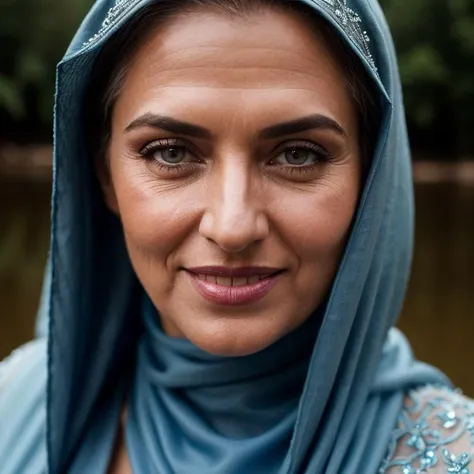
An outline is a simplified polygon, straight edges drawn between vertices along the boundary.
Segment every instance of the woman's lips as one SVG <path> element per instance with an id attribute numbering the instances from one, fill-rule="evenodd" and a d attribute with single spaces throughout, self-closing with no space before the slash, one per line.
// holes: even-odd
<path id="1" fill-rule="evenodd" d="M 276 284 L 281 271 L 275 268 L 263 267 L 230 268 L 222 267 L 198 267 L 200 268 L 185 269 L 196 289 L 205 299 L 216 304 L 233 306 L 253 303 L 263 298 Z"/>

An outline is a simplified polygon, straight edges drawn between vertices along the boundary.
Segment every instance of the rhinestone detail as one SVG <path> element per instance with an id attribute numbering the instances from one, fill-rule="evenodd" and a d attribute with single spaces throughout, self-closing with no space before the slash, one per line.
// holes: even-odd
<path id="1" fill-rule="evenodd" d="M 368 33 L 362 28 L 362 20 L 358 13 L 348 6 L 347 0 L 310 0 L 314 3 L 322 8 L 342 29 L 366 59 L 373 71 L 377 74 L 377 68 L 369 46 L 370 40 Z M 95 44 L 112 30 L 112 28 L 143 0 L 116 0 L 114 5 L 109 10 L 98 32 L 83 43 L 83 49 L 87 48 Z"/>
<path id="2" fill-rule="evenodd" d="M 331 16 L 344 32 L 356 46 L 360 52 L 364 56 L 372 70 L 377 74 L 377 69 L 374 58 L 371 52 L 370 45 L 371 40 L 366 30 L 363 29 L 363 22 L 359 14 L 354 9 L 349 7 L 348 0 L 311 0 L 316 4 L 322 7 L 324 11 L 330 14 Z"/>
<path id="3" fill-rule="evenodd" d="M 386 457 L 380 469 L 378 474 L 422 474 L 434 472 L 445 472 L 451 474 L 474 474 L 473 457 L 470 452 L 474 452 L 474 403 L 461 395 L 458 391 L 454 391 L 444 387 L 428 386 L 420 390 L 410 392 L 398 420 L 398 425 L 392 434 Z M 454 448 L 460 440 L 472 448 L 468 453 L 464 452 L 456 453 Z M 431 390 L 437 394 L 428 401 L 421 394 L 427 390 Z"/>
<path id="4" fill-rule="evenodd" d="M 115 0 L 115 5 L 110 8 L 98 32 L 95 34 L 85 42 L 83 44 L 83 49 L 87 48 L 98 42 L 102 38 L 122 19 L 136 6 L 144 0 Z"/>

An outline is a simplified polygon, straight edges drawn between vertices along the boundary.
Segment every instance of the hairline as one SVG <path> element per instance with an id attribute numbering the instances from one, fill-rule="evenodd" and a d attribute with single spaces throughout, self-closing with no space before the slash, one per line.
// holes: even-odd
<path id="1" fill-rule="evenodd" d="M 316 24 L 326 47 L 335 53 L 337 66 L 348 71 L 343 74 L 345 85 L 356 112 L 359 131 L 360 150 L 363 168 L 367 169 L 373 144 L 369 143 L 376 126 L 376 111 L 375 98 L 371 87 L 371 80 L 362 62 L 327 21 L 322 18 L 306 4 L 292 0 L 170 0 L 148 5 L 110 39 L 100 52 L 95 64 L 94 71 L 99 78 L 99 85 L 105 74 L 106 79 L 99 88 L 99 100 L 93 100 L 91 105 L 99 103 L 104 112 L 99 115 L 104 123 L 99 125 L 103 132 L 102 137 L 98 137 L 99 146 L 92 146 L 89 151 L 97 157 L 108 160 L 113 110 L 126 82 L 127 75 L 137 51 L 159 27 L 171 21 L 178 15 L 202 11 L 203 8 L 211 9 L 220 14 L 243 19 L 263 8 L 296 13 L 301 20 L 311 27 Z M 103 58 L 110 64 L 110 68 L 99 65 Z M 310 8 L 310 15 L 306 16 L 303 13 Z M 118 65 L 112 60 L 119 57 Z"/>

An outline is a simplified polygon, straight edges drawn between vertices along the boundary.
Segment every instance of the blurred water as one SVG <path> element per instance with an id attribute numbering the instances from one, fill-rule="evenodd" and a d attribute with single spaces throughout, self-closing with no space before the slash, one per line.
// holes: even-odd
<path id="1" fill-rule="evenodd" d="M 474 397 L 474 287 L 473 283 L 474 269 L 474 187 L 451 184 L 426 184 L 416 186 L 416 196 L 417 212 L 416 225 L 417 235 L 413 271 L 405 307 L 399 324 L 412 342 L 417 356 L 439 367 L 447 373 L 458 386 Z"/>
<path id="2" fill-rule="evenodd" d="M 474 372 L 471 367 L 474 360 L 474 288 L 472 284 L 474 264 L 474 187 L 442 184 L 425 184 L 416 186 L 417 216 L 417 238 L 413 272 L 405 307 L 399 324 L 411 341 L 418 357 L 436 365 L 446 372 L 466 393 L 474 397 Z M 3 204 L 0 209 L 0 300 L 2 304 L 0 318 L 0 359 L 21 343 L 32 337 L 34 316 L 38 302 L 41 280 L 48 247 L 50 184 L 46 183 L 21 184 L 0 181 L 0 200 Z"/>
<path id="3" fill-rule="evenodd" d="M 50 182 L 13 182 L 0 180 L 0 257 L 0 360 L 20 344 L 32 338 L 33 334 L 34 318 L 38 302 L 41 283 L 49 242 Z"/>

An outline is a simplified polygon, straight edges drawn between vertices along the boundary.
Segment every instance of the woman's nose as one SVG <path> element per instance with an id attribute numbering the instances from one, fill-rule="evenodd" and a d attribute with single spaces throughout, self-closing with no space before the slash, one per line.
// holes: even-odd
<path id="1" fill-rule="evenodd" d="M 209 203 L 201 221 L 199 231 L 201 235 L 215 243 L 226 252 L 235 253 L 243 251 L 253 243 L 264 240 L 269 231 L 268 223 L 265 211 L 262 207 L 262 201 L 259 197 L 259 191 L 254 183 L 253 187 L 249 170 L 238 169 L 234 168 L 220 174 L 210 187 L 209 198 Z"/>

